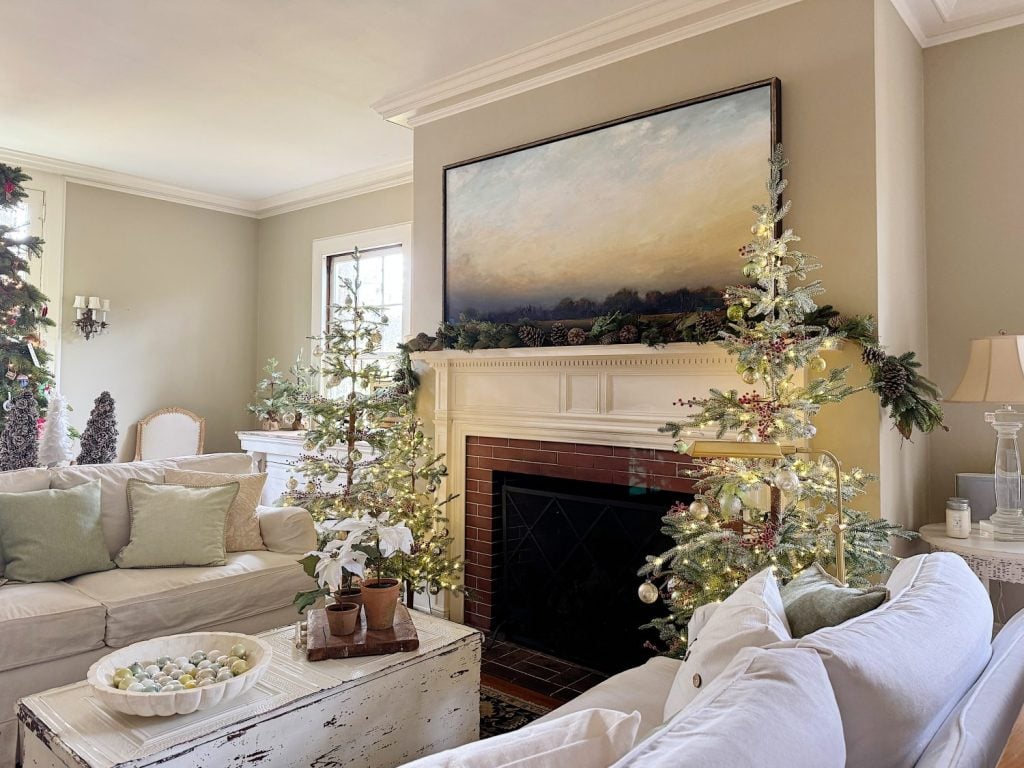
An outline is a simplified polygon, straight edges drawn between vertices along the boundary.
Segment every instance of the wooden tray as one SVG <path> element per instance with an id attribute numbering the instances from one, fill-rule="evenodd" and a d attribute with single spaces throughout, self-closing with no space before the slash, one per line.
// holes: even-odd
<path id="1" fill-rule="evenodd" d="M 404 652 L 416 650 L 419 646 L 419 638 L 408 611 L 403 605 L 397 605 L 394 626 L 386 630 L 367 630 L 364 611 L 360 613 L 360 624 L 351 636 L 334 636 L 329 632 L 325 609 L 310 609 L 307 621 L 307 660 L 314 661 Z"/>

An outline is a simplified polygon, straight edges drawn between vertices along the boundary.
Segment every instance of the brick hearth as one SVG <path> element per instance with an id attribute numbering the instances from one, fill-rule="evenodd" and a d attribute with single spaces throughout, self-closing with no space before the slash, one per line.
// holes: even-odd
<path id="1" fill-rule="evenodd" d="M 693 480 L 682 476 L 682 470 L 693 466 L 687 457 L 671 451 L 516 439 L 470 436 L 466 440 L 465 536 L 465 583 L 470 592 L 465 602 L 464 620 L 468 624 L 486 631 L 491 629 L 494 593 L 498 578 L 495 550 L 500 534 L 500 486 L 493 481 L 495 471 L 693 493 Z"/>

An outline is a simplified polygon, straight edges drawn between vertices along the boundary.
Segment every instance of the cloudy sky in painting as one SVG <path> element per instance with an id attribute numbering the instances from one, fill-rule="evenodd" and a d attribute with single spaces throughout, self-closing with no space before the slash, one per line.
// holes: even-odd
<path id="1" fill-rule="evenodd" d="M 750 239 L 751 205 L 762 200 L 770 145 L 770 88 L 759 88 L 447 171 L 447 255 L 449 315 L 453 319 L 466 308 L 499 309 L 530 303 L 545 307 L 567 296 L 600 299 L 624 287 L 646 290 L 727 285 L 739 279 L 737 249 Z"/>

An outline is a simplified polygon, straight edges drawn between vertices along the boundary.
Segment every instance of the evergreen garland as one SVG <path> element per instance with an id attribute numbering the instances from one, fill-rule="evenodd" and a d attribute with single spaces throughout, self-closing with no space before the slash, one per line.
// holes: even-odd
<path id="1" fill-rule="evenodd" d="M 38 411 L 36 401 L 32 392 L 25 389 L 13 398 L 11 409 L 0 433 L 0 471 L 17 470 L 36 466 L 38 451 Z"/>
<path id="2" fill-rule="evenodd" d="M 108 391 L 104 391 L 96 399 L 81 438 L 80 452 L 75 463 L 80 465 L 103 464 L 116 462 L 118 431 L 116 421 L 114 400 Z"/>

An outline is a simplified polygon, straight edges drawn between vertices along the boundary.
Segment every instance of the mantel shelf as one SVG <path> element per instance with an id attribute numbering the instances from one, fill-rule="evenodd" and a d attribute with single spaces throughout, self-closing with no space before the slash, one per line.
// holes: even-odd
<path id="1" fill-rule="evenodd" d="M 552 365 L 585 366 L 619 364 L 630 366 L 641 364 L 661 365 L 678 363 L 704 365 L 729 363 L 732 359 L 728 352 L 714 344 L 675 343 L 656 347 L 640 344 L 591 345 L 472 350 L 444 350 L 412 353 L 412 359 L 432 367 L 462 367 L 529 366 L 548 367 Z"/>

